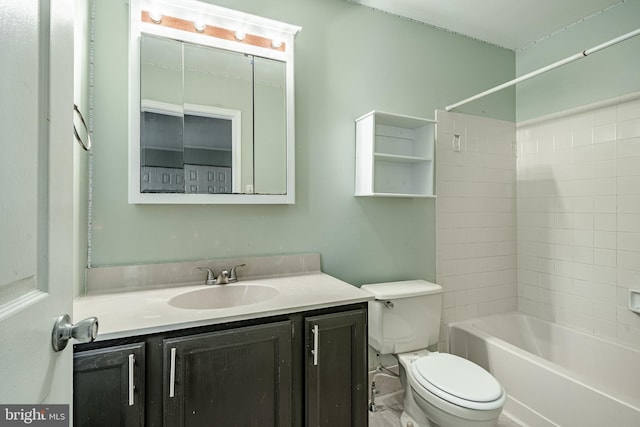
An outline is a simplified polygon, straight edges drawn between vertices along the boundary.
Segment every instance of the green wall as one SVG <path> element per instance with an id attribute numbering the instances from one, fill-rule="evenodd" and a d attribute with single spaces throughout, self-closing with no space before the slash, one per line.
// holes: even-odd
<path id="1" fill-rule="evenodd" d="M 512 78 L 515 72 L 515 53 L 341 0 L 221 0 L 214 3 L 304 27 L 296 40 L 296 205 L 240 206 L 211 205 L 197 206 L 128 205 L 127 199 L 127 6 L 123 1 L 97 0 L 95 31 L 95 110 L 91 260 L 93 266 L 115 265 L 313 251 L 322 253 L 323 271 L 354 284 L 376 281 L 420 278 L 435 280 L 434 199 L 354 198 L 355 118 L 374 109 L 432 118 L 435 110 Z M 507 90 L 475 103 L 459 111 L 506 120 L 515 120 L 515 91 Z"/>
<path id="2" fill-rule="evenodd" d="M 516 93 L 518 122 L 615 97 L 640 90 L 640 35 L 633 38 L 517 85 Z M 614 7 L 570 27 L 521 51 L 516 53 L 516 74 L 519 76 L 605 42 L 634 30 L 640 28 L 640 0 L 627 0 L 618 6 Z"/>

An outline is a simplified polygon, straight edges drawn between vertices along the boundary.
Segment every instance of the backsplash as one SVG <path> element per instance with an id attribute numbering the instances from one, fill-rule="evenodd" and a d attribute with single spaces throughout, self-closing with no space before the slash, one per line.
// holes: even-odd
<path id="1" fill-rule="evenodd" d="M 440 349 L 447 349 L 447 323 L 492 314 L 515 310 L 517 305 L 516 224 L 516 162 L 514 150 L 516 128 L 515 123 L 456 113 L 437 111 L 436 180 L 436 281 L 444 288 L 443 313 Z M 459 151 L 454 150 L 454 137 L 459 136 Z"/>
<path id="2" fill-rule="evenodd" d="M 228 258 L 186 262 L 105 267 L 91 268 L 87 269 L 87 286 L 86 293 L 119 292 L 163 287 L 192 285 L 198 282 L 204 283 L 206 276 L 206 272 L 198 270 L 197 267 L 204 267 L 212 269 L 216 274 L 225 269 L 230 270 L 234 265 L 247 264 L 237 269 L 237 277 L 241 280 L 321 272 L 320 254 L 316 253 L 300 254 Z"/>
<path id="3" fill-rule="evenodd" d="M 629 289 L 640 289 L 640 92 L 631 95 L 518 125 L 518 261 L 518 306 L 521 311 L 640 349 L 640 317 L 628 310 Z"/>

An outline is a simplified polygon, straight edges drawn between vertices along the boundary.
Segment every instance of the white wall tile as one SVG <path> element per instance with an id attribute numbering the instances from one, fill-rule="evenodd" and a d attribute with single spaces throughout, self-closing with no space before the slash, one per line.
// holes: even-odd
<path id="1" fill-rule="evenodd" d="M 640 156 L 640 138 L 631 138 L 618 141 L 616 149 L 616 155 L 621 158 L 637 156 Z"/>
<path id="2" fill-rule="evenodd" d="M 594 127 L 610 124 L 615 124 L 618 119 L 618 108 L 614 105 L 615 106 L 605 107 L 597 110 L 593 112 L 593 123 Z"/>
<path id="3" fill-rule="evenodd" d="M 590 144 L 580 145 L 576 146 L 574 139 L 573 160 L 574 163 L 593 162 L 593 148 Z"/>
<path id="4" fill-rule="evenodd" d="M 606 319 L 596 318 L 594 321 L 594 334 L 609 340 L 616 341 L 617 339 L 617 326 L 615 321 L 611 321 Z"/>
<path id="5" fill-rule="evenodd" d="M 619 213 L 640 213 L 640 195 L 619 195 L 617 198 L 617 209 Z"/>
<path id="6" fill-rule="evenodd" d="M 617 267 L 624 269 L 631 270 L 640 270 L 640 252 L 635 252 L 619 250 L 617 252 Z"/>
<path id="7" fill-rule="evenodd" d="M 611 160 L 616 158 L 616 153 L 617 145 L 616 141 L 609 141 L 611 142 L 606 142 L 594 144 L 593 149 L 594 160 L 595 159 L 599 161 Z"/>
<path id="8" fill-rule="evenodd" d="M 627 309 L 629 288 L 640 289 L 640 100 L 633 101 L 529 125 L 517 131 L 519 154 L 517 161 L 517 194 L 518 308 L 523 311 L 564 324 L 570 327 L 640 348 L 640 317 Z"/>
<path id="9" fill-rule="evenodd" d="M 618 158 L 616 166 L 619 177 L 636 176 L 640 175 L 640 169 L 638 166 L 640 163 L 640 159 L 639 155 L 634 157 L 626 157 Z"/>
<path id="10" fill-rule="evenodd" d="M 607 124 L 605 125 L 597 126 L 593 128 L 593 144 L 604 142 L 613 141 L 616 139 L 616 124 Z"/>
<path id="11" fill-rule="evenodd" d="M 640 232 L 640 214 L 634 213 L 620 213 L 616 215 L 617 227 L 617 231 L 626 232 L 636 233 Z"/>
<path id="12" fill-rule="evenodd" d="M 571 245 L 578 246 L 588 248 L 592 248 L 594 245 L 594 232 L 592 229 L 576 230 L 578 229 L 572 231 L 572 238 Z"/>
<path id="13" fill-rule="evenodd" d="M 616 232 L 606 231 L 595 231 L 593 234 L 594 238 L 593 242 L 593 246 L 597 248 L 612 249 L 617 249 L 617 236 Z"/>
<path id="14" fill-rule="evenodd" d="M 616 268 L 601 266 L 594 266 L 593 273 L 593 281 L 601 284 L 616 285 L 617 283 L 617 273 Z"/>
<path id="15" fill-rule="evenodd" d="M 640 341 L 640 328 L 634 328 L 628 325 L 618 324 L 617 327 L 617 339 L 622 343 L 636 348 L 640 347 L 638 344 Z"/>
<path id="16" fill-rule="evenodd" d="M 574 130 L 573 135 L 573 147 L 575 148 L 580 146 L 589 145 L 593 144 L 593 130 L 590 126 L 580 129 Z M 598 141 L 601 142 L 603 141 Z"/>
<path id="17" fill-rule="evenodd" d="M 640 118 L 635 118 L 635 119 L 624 121 L 618 122 L 617 129 L 617 133 L 618 139 L 624 139 L 638 137 L 640 136 Z"/>
<path id="18" fill-rule="evenodd" d="M 617 267 L 616 260 L 617 255 L 616 250 L 609 249 L 596 248 L 594 251 L 594 257 L 593 262 L 595 265 L 611 267 Z"/>
<path id="19" fill-rule="evenodd" d="M 598 196 L 615 195 L 616 193 L 616 177 L 601 177 L 593 180 L 593 188 L 592 190 L 594 195 Z"/>
<path id="20" fill-rule="evenodd" d="M 605 214 L 594 214 L 594 230 L 601 231 L 616 231 L 617 223 L 617 215 L 612 213 Z"/>
<path id="21" fill-rule="evenodd" d="M 593 263 L 594 261 L 595 253 L 593 247 L 576 246 L 572 247 L 573 261 L 580 263 Z"/>
<path id="22" fill-rule="evenodd" d="M 627 270 L 622 268 L 618 268 L 617 271 L 617 301 L 618 305 L 628 305 L 629 292 L 627 290 L 632 289 L 640 290 L 640 270 Z"/>
<path id="23" fill-rule="evenodd" d="M 627 310 L 629 288 L 640 289 L 640 100 L 633 101 L 515 128 L 514 124 L 456 113 L 442 113 L 438 130 L 436 169 L 437 280 L 445 288 L 443 322 L 463 319 L 516 309 L 606 338 L 640 347 L 640 317 Z M 463 150 L 459 153 L 452 152 L 450 141 L 454 132 L 461 135 Z M 514 158 L 512 142 L 517 139 L 518 158 Z"/>
<path id="24" fill-rule="evenodd" d="M 615 304 L 599 302 L 594 303 L 594 313 L 595 317 L 609 321 L 615 322 L 617 317 L 617 307 Z"/>
<path id="25" fill-rule="evenodd" d="M 640 100 L 630 101 L 632 102 L 623 103 L 617 106 L 617 121 L 625 121 L 640 118 Z"/>
<path id="26" fill-rule="evenodd" d="M 603 213 L 616 214 L 616 206 L 617 200 L 615 195 L 602 195 L 594 197 L 594 213 Z"/>
<path id="27" fill-rule="evenodd" d="M 593 177 L 597 179 L 598 178 L 617 178 L 616 163 L 615 159 L 610 160 L 603 160 L 594 162 L 593 167 Z"/>
<path id="28" fill-rule="evenodd" d="M 516 139 L 515 124 L 456 113 L 439 113 L 438 118 L 444 121 L 444 125 L 438 129 L 436 164 L 437 175 L 436 180 L 436 234 L 436 257 L 437 279 L 445 290 L 443 322 L 452 319 L 460 320 L 515 308 L 517 291 L 516 226 L 516 161 L 512 145 Z M 460 133 L 462 152 L 456 153 L 451 151 L 450 132 Z M 537 142 L 521 145 L 520 150 L 538 152 Z"/>
<path id="29" fill-rule="evenodd" d="M 625 251 L 631 251 L 640 252 L 640 233 L 618 232 L 620 233 L 616 233 L 616 239 L 617 249 Z M 637 267 L 640 269 L 640 266 Z"/>
<path id="30" fill-rule="evenodd" d="M 617 193 L 620 195 L 636 194 L 640 194 L 640 176 L 617 176 Z M 638 159 L 640 162 L 640 157 Z"/>

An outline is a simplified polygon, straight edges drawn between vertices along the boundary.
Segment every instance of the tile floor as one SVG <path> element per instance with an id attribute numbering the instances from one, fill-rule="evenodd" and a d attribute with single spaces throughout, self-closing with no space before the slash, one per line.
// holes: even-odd
<path id="1" fill-rule="evenodd" d="M 401 427 L 400 418 L 403 408 L 403 394 L 399 379 L 385 373 L 380 373 L 374 372 L 369 374 L 369 390 L 371 390 L 371 384 L 374 380 L 377 392 L 375 402 L 377 407 L 375 412 L 369 412 L 369 427 Z M 503 415 L 499 419 L 498 427 L 522 427 Z"/>

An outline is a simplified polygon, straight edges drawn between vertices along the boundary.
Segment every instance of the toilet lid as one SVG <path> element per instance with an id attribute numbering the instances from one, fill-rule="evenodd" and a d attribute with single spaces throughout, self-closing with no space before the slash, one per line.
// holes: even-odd
<path id="1" fill-rule="evenodd" d="M 448 353 L 433 353 L 413 361 L 412 367 L 414 376 L 418 383 L 434 394 L 452 403 L 469 408 L 489 410 L 502 406 L 505 398 L 502 387 L 492 375 L 479 366 L 463 358 Z"/>

